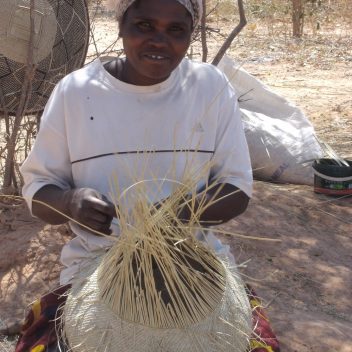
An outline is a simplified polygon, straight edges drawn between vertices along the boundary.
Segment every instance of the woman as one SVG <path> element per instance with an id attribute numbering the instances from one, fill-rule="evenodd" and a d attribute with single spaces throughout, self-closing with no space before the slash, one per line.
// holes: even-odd
<path id="1" fill-rule="evenodd" d="M 43 115 L 40 130 L 33 149 L 21 169 L 25 182 L 23 193 L 33 214 L 51 224 L 61 224 L 71 218 L 70 225 L 76 237 L 63 247 L 61 260 L 65 267 L 60 276 L 60 285 L 69 285 L 81 269 L 85 267 L 99 250 L 108 248 L 113 244 L 108 238 L 96 235 L 100 233 L 115 235 L 119 233 L 111 184 L 117 179 L 119 189 L 124 190 L 139 180 L 152 179 L 171 179 L 181 182 L 186 169 L 188 174 L 196 174 L 203 164 L 210 161 L 212 166 L 206 178 L 199 181 L 197 187 L 200 192 L 208 182 L 216 182 L 217 186 L 207 191 L 206 199 L 222 199 L 205 210 L 199 219 L 205 224 L 222 223 L 240 214 L 246 209 L 252 190 L 252 176 L 249 155 L 235 93 L 222 73 L 211 65 L 193 62 L 184 58 L 191 42 L 191 38 L 201 16 L 201 0 L 116 0 L 116 10 L 125 56 L 105 63 L 98 60 L 67 76 L 57 85 L 48 102 Z M 172 193 L 172 184 L 165 182 L 161 188 L 152 183 L 146 191 L 151 202 L 160 202 Z M 26 339 L 26 332 L 17 347 L 17 352 L 31 350 L 37 346 L 45 346 L 43 336 L 49 333 L 43 329 L 42 335 Z M 217 253 L 232 258 L 230 253 L 213 234 L 209 233 L 205 239 Z M 178 214 L 186 222 L 190 215 L 188 207 L 183 207 Z M 56 345 L 52 336 L 46 340 L 46 344 Z M 35 324 L 30 325 L 29 331 L 35 330 Z"/>

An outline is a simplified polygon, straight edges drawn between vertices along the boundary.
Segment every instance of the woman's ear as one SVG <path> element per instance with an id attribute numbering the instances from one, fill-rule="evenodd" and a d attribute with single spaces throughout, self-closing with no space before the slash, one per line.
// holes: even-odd
<path id="1" fill-rule="evenodd" d="M 118 20 L 118 38 L 122 38 L 123 36 L 123 27 L 122 29 L 123 25 L 123 21 L 122 18 L 119 22 Z"/>

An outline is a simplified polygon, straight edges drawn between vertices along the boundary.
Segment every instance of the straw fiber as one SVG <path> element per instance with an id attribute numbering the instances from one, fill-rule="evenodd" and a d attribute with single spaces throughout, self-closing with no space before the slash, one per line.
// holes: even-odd
<path id="1" fill-rule="evenodd" d="M 173 351 L 177 352 L 204 351 L 221 351 L 242 352 L 246 351 L 251 330 L 251 311 L 243 283 L 237 274 L 229 270 L 223 262 L 203 243 L 196 239 L 195 230 L 201 228 L 199 220 L 201 212 L 208 205 L 194 193 L 194 184 L 200 178 L 187 177 L 184 183 L 180 183 L 169 197 L 157 203 L 150 202 L 146 190 L 146 182 L 138 182 L 127 191 L 120 193 L 116 202 L 116 207 L 121 233 L 119 238 L 107 252 L 100 255 L 74 282 L 63 311 L 62 321 L 64 334 L 71 350 L 76 352 L 103 351 L 130 351 L 139 352 Z M 186 225 L 179 218 L 179 208 L 190 207 L 191 219 Z M 132 208 L 124 206 L 128 194 L 136 200 Z M 205 165 L 201 176 L 208 171 L 209 165 Z M 195 198 L 200 206 L 195 206 Z M 207 185 L 208 190 L 213 185 Z"/>
<path id="2" fill-rule="evenodd" d="M 98 283 L 99 265 L 91 276 L 74 285 L 65 305 L 64 314 L 64 331 L 71 350 L 76 352 L 120 351 L 149 352 L 188 352 L 221 351 L 242 352 L 246 351 L 251 330 L 251 312 L 246 294 L 241 279 L 226 269 L 226 279 L 225 291 L 214 310 L 203 320 L 183 328 L 157 328 L 144 325 L 122 319 L 109 308 L 100 298 Z"/>

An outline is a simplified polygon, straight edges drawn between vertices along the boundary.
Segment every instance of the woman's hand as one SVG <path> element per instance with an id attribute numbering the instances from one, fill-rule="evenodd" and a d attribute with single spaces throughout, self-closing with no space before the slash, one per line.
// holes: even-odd
<path id="1" fill-rule="evenodd" d="M 179 208 L 178 217 L 182 222 L 187 223 L 188 221 L 192 221 L 192 217 L 197 213 L 197 221 L 199 221 L 201 225 L 205 227 L 224 223 L 241 214 L 246 210 L 250 198 L 242 191 L 233 185 L 224 183 L 226 184 L 218 184 L 210 188 L 206 192 L 202 191 L 193 198 L 189 197 L 188 202 L 185 198 L 184 204 Z"/>
<path id="2" fill-rule="evenodd" d="M 87 188 L 79 188 L 65 191 L 54 185 L 46 185 L 36 192 L 33 198 L 32 209 L 33 214 L 43 220 L 51 224 L 61 224 L 67 222 L 69 217 L 93 230 L 107 234 L 111 233 L 110 227 L 113 216 L 116 216 L 115 207 L 105 196 L 93 189 Z"/>
<path id="3" fill-rule="evenodd" d="M 90 229 L 107 234 L 111 233 L 110 227 L 113 217 L 116 216 L 115 207 L 106 197 L 93 189 L 87 188 L 81 188 L 68 191 L 65 196 L 69 211 L 70 217 L 74 219 L 79 223 L 89 227 Z"/>
<path id="4" fill-rule="evenodd" d="M 201 191 L 195 195 L 186 195 L 180 202 L 176 211 L 177 218 L 183 223 L 193 222 L 195 221 L 205 227 L 224 223 L 241 214 L 246 210 L 250 198 L 242 191 L 233 185 L 225 183 L 215 185 L 206 190 Z M 158 210 L 167 200 L 163 199 L 153 205 L 154 209 Z"/>

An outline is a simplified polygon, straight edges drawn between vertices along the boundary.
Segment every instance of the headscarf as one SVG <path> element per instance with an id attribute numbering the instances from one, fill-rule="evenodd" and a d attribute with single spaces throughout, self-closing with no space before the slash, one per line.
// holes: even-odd
<path id="1" fill-rule="evenodd" d="M 192 17 L 193 25 L 193 29 L 197 29 L 196 28 L 201 18 L 202 14 L 202 0 L 176 0 L 181 4 L 188 10 Z M 122 20 L 123 16 L 126 11 L 136 0 L 110 0 L 110 8 L 116 12 L 116 17 L 119 22 Z"/>

